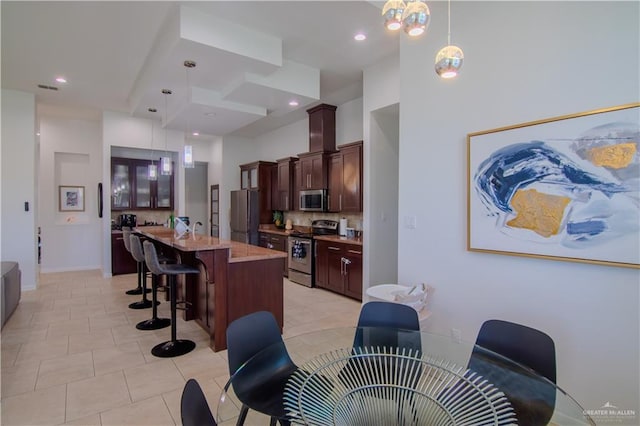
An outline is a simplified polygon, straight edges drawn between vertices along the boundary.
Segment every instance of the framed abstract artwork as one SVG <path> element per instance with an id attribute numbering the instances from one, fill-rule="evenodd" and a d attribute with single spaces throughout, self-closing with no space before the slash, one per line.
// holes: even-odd
<path id="1" fill-rule="evenodd" d="M 63 212 L 72 211 L 85 211 L 84 198 L 84 186 L 64 186 L 60 185 L 59 188 L 59 211 Z"/>
<path id="2" fill-rule="evenodd" d="M 640 103 L 630 104 L 547 119 L 467 134 L 468 177 L 467 206 L 467 250 L 473 251 L 581 262 L 635 268 L 640 268 Z"/>

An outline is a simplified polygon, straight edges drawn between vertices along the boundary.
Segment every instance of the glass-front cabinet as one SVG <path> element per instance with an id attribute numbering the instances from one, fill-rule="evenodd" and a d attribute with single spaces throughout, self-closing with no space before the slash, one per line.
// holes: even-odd
<path id="1" fill-rule="evenodd" d="M 145 164 L 136 162 L 135 166 L 135 209 L 146 209 L 152 207 L 151 188 L 151 182 L 148 177 L 148 164 Z"/>
<path id="2" fill-rule="evenodd" d="M 131 176 L 129 172 L 129 160 L 125 159 L 121 159 L 113 158 L 111 166 L 111 206 L 112 210 L 116 210 L 131 209 Z"/>
<path id="3" fill-rule="evenodd" d="M 158 175 L 155 181 L 149 180 L 147 167 L 151 164 L 151 160 L 146 160 L 119 158 L 112 158 L 112 210 L 141 210 L 150 209 L 173 210 L 174 186 L 173 175 Z"/>

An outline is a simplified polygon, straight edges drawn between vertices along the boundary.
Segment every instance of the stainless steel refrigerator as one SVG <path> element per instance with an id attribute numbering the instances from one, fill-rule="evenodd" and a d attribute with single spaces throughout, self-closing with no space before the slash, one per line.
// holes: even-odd
<path id="1" fill-rule="evenodd" d="M 258 191 L 250 190 L 239 190 L 235 191 L 231 191 L 231 214 L 230 218 L 231 236 L 231 240 L 249 244 L 258 245 L 259 211 L 259 195 Z"/>

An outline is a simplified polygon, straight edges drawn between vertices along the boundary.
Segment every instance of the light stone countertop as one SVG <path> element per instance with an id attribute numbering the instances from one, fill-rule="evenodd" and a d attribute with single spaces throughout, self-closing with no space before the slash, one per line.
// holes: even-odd
<path id="1" fill-rule="evenodd" d="M 177 237 L 174 230 L 161 226 L 147 226 L 145 227 L 135 228 L 135 232 L 166 245 L 185 252 L 202 251 L 224 249 L 230 249 L 230 254 L 229 263 L 272 259 L 273 258 L 285 258 L 287 254 L 282 252 L 248 244 L 197 234 L 187 234 L 181 237 Z"/>

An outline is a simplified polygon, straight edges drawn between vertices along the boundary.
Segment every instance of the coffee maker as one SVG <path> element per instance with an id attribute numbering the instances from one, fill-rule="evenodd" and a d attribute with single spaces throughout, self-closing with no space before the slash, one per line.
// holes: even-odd
<path id="1" fill-rule="evenodd" d="M 121 214 L 119 217 L 119 225 L 121 228 L 124 227 L 128 227 L 132 228 L 136 226 L 137 222 L 136 215 L 134 214 Z"/>

